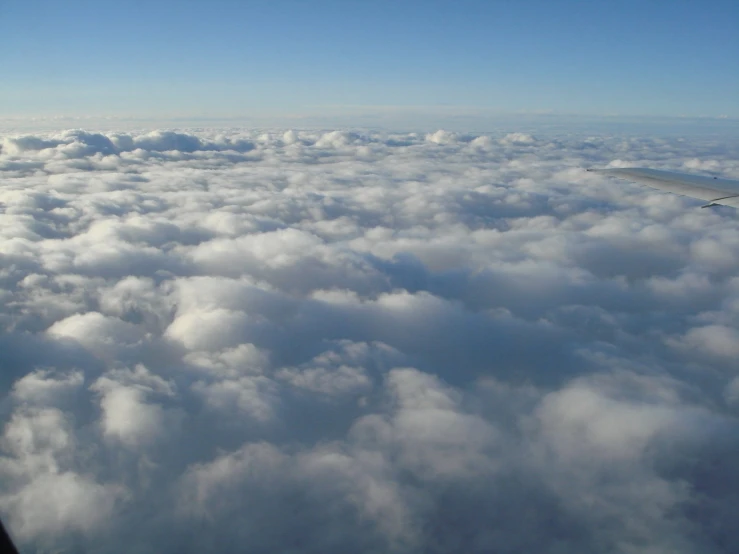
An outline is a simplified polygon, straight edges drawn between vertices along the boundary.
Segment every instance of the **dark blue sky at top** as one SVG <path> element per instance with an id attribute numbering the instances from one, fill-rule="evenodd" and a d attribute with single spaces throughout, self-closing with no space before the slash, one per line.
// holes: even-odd
<path id="1" fill-rule="evenodd" d="M 592 114 L 612 114 L 739 116 L 739 37 L 739 3 L 730 1 L 578 1 L 574 0 L 468 1 L 209 1 L 58 2 L 35 0 L 0 3 L 0 62 L 5 77 L 0 81 L 1 115 L 26 115 L 60 113 L 131 114 L 242 114 L 255 111 L 294 112 L 341 106 L 462 106 L 507 112 L 534 111 Z"/>

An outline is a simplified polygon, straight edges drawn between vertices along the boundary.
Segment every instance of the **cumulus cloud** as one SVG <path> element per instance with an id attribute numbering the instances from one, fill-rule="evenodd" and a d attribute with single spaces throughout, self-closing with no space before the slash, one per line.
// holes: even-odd
<path id="1" fill-rule="evenodd" d="M 710 137 L 668 138 L 518 132 L 490 134 L 200 129 L 135 133 L 82 131 L 2 137 L 0 153 L 0 378 L 3 425 L 0 441 L 0 512 L 24 551 L 169 552 L 233 551 L 272 552 L 732 552 L 738 549 L 736 468 L 739 456 L 739 242 L 735 209 L 699 210 L 699 202 L 588 174 L 585 167 L 640 165 L 739 177 L 739 149 Z"/>

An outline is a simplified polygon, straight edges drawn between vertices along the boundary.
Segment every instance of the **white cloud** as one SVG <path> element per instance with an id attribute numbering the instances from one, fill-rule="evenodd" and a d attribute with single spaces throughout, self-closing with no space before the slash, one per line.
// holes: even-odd
<path id="1" fill-rule="evenodd" d="M 691 352 L 700 351 L 708 355 L 711 355 L 729 360 L 735 360 L 739 354 L 739 330 L 734 327 L 730 327 L 723 325 L 708 325 L 692 328 L 683 336 L 678 339 L 671 340 L 670 343 L 676 348 L 685 352 Z"/>
<path id="2" fill-rule="evenodd" d="M 536 143 L 536 139 L 530 135 L 525 133 L 515 132 L 517 133 L 510 133 L 503 137 L 500 141 L 502 144 L 523 145 L 528 145 Z"/>
<path id="3" fill-rule="evenodd" d="M 364 366 L 371 358 L 374 348 L 367 344 L 347 342 L 338 343 L 339 350 L 330 350 L 319 355 L 298 367 L 287 367 L 276 371 L 276 377 L 299 389 L 304 389 L 311 392 L 324 394 L 328 397 L 348 395 L 358 395 L 369 392 L 372 387 L 371 378 Z"/>
<path id="4" fill-rule="evenodd" d="M 202 395 L 207 406 L 219 412 L 224 417 L 229 417 L 235 414 L 239 417 L 248 416 L 259 421 L 268 421 L 273 418 L 278 400 L 276 384 L 269 379 L 261 376 L 249 376 L 236 379 L 224 379 L 208 383 L 201 381 L 192 384 L 192 390 Z"/>
<path id="5" fill-rule="evenodd" d="M 739 548 L 736 528 L 739 307 L 737 213 L 731 209 L 699 210 L 699 203 L 586 173 L 584 167 L 641 165 L 739 177 L 739 149 L 711 138 L 662 138 L 510 132 L 478 136 L 440 130 L 428 134 L 335 130 L 202 130 L 94 133 L 80 130 L 1 138 L 0 245 L 0 409 L 5 421 L 0 442 L 0 512 L 24 550 L 76 549 L 110 553 L 230 551 L 236 543 L 248 551 L 345 552 L 733 552 Z"/>
<path id="6" fill-rule="evenodd" d="M 99 395 L 101 414 L 100 423 L 104 437 L 119 441 L 130 448 L 136 448 L 150 444 L 168 435 L 176 435 L 182 414 L 178 409 L 166 409 L 158 403 L 149 401 L 151 396 L 172 397 L 176 391 L 173 384 L 156 375 L 151 374 L 142 364 L 133 370 L 112 370 L 92 384 L 90 389 Z"/>
<path id="7" fill-rule="evenodd" d="M 13 389 L 13 396 L 23 402 L 50 406 L 60 400 L 64 400 L 66 396 L 80 388 L 84 382 L 84 375 L 80 370 L 56 376 L 49 370 L 40 369 L 26 375 L 15 382 Z"/>
<path id="8" fill-rule="evenodd" d="M 59 474 L 49 473 L 40 476 L 15 494 L 10 495 L 3 499 L 3 507 L 12 513 L 9 523 L 18 539 L 26 539 L 33 538 L 50 545 L 68 542 L 65 534 L 81 532 L 87 534 L 93 532 L 109 523 L 107 519 L 113 516 L 116 505 L 123 496 L 121 489 L 114 486 L 105 486 L 88 481 L 83 477 L 69 472 Z"/>

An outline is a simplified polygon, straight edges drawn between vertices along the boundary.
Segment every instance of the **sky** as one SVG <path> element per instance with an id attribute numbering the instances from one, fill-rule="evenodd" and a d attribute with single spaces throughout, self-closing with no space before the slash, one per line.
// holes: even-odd
<path id="1" fill-rule="evenodd" d="M 64 132 L 1 136 L 0 167 L 0 515 L 23 552 L 127 554 L 229 552 L 360 553 L 634 553 L 717 554 L 739 552 L 737 464 L 739 460 L 739 244 L 736 209 L 700 209 L 702 202 L 585 172 L 586 167 L 643 166 L 739 178 L 738 143 L 714 138 L 595 135 L 416 133 L 235 129 L 231 130 Z"/>
<path id="2" fill-rule="evenodd" d="M 429 0 L 353 2 L 327 1 L 156 1 L 104 2 L 27 0 L 0 3 L 0 117 L 97 116 L 161 118 L 334 115 L 352 115 L 423 108 L 427 113 L 463 109 L 485 113 L 549 113 L 605 115 L 738 117 L 739 75 L 734 70 L 739 44 L 739 6 L 731 0 L 590 2 L 581 0 L 463 1 L 458 2 Z"/>

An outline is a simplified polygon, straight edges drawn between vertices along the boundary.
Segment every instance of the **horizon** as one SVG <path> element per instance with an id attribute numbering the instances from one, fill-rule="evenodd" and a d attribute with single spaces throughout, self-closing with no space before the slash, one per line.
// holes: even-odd
<path id="1" fill-rule="evenodd" d="M 171 118 L 70 116 L 0 118 L 0 133 L 15 135 L 34 133 L 50 134 L 77 129 L 91 132 L 142 131 L 158 130 L 187 131 L 202 129 L 245 129 L 270 131 L 281 130 L 311 131 L 344 130 L 362 132 L 382 131 L 392 133 L 418 132 L 429 133 L 440 130 L 464 134 L 496 136 L 512 132 L 523 132 L 546 136 L 569 134 L 591 135 L 658 136 L 681 136 L 685 138 L 697 138 L 709 136 L 723 137 L 728 140 L 739 136 L 739 118 L 727 117 L 657 116 L 627 116 L 615 115 L 595 116 L 553 113 L 521 113 L 515 114 L 456 112 L 449 110 L 445 113 L 424 111 L 383 110 L 374 112 L 336 113 L 329 115 L 307 115 L 247 117 L 175 117 Z"/>

